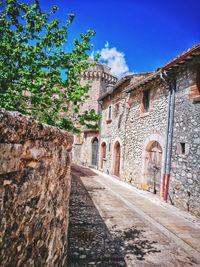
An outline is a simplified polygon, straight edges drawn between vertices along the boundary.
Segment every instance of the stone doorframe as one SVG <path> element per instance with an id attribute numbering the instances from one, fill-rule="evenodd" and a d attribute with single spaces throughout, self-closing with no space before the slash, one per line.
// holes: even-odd
<path id="1" fill-rule="evenodd" d="M 144 189 L 147 183 L 147 177 L 146 162 L 147 153 L 149 153 L 149 149 L 150 149 L 152 145 L 155 141 L 159 143 L 161 147 L 163 152 L 162 155 L 162 168 L 163 170 L 164 156 L 164 139 L 161 135 L 157 134 L 151 134 L 145 141 L 143 145 L 142 156 L 142 175 L 141 180 L 142 186 Z M 161 171 L 161 175 L 160 180 L 161 178 L 161 185 L 162 183 L 162 169 Z"/>
<path id="2" fill-rule="evenodd" d="M 115 146 L 117 142 L 119 143 L 120 147 L 120 160 L 119 164 L 120 164 L 119 168 L 120 166 L 119 170 L 119 174 L 121 173 L 122 159 L 122 143 L 120 139 L 120 138 L 117 137 L 117 139 L 116 137 L 113 143 L 112 150 L 112 158 L 111 169 L 112 167 L 111 171 L 112 170 L 111 174 L 114 175 L 115 169 Z"/>

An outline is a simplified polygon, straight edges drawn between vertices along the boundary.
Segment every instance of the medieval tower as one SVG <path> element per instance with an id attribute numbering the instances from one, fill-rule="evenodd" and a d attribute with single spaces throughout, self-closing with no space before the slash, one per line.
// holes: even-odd
<path id="1" fill-rule="evenodd" d="M 81 106 L 81 111 L 93 109 L 95 110 L 97 114 L 101 114 L 101 106 L 98 102 L 98 99 L 104 94 L 106 94 L 107 90 L 112 86 L 117 83 L 117 78 L 110 74 L 110 69 L 108 66 L 97 63 L 96 65 L 84 72 L 81 81 L 82 86 L 90 81 L 91 85 L 88 94 L 88 98 L 86 102 Z M 98 159 L 99 137 L 99 129 L 94 130 L 86 129 L 79 135 L 74 137 L 74 156 L 73 158 L 74 162 L 86 166 L 90 166 L 97 167 Z"/>

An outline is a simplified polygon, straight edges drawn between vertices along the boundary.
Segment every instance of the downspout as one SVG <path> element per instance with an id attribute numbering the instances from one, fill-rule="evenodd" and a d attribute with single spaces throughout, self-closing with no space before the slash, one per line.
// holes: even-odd
<path id="1" fill-rule="evenodd" d="M 165 187 L 166 169 L 167 158 L 168 150 L 168 146 L 169 128 L 170 116 L 171 98 L 171 88 L 169 87 L 168 99 L 167 116 L 167 124 L 165 138 L 164 158 L 162 174 L 161 194 L 162 199 L 164 196 Z M 167 80 L 167 78 L 166 73 L 162 72 L 160 73 L 160 77 L 164 82 L 164 83 L 168 85 L 170 83 Z"/>
<path id="2" fill-rule="evenodd" d="M 101 162 L 101 158 L 100 160 L 101 154 L 100 155 L 101 151 L 101 130 L 102 116 L 99 121 L 99 145 L 98 154 L 98 158 L 97 169 L 101 169 L 99 167 Z M 98 100 L 99 107 L 98 114 L 102 115 L 102 112 L 103 102 L 101 99 L 99 102 Z"/>
<path id="3" fill-rule="evenodd" d="M 171 98 L 171 105 L 169 123 L 169 138 L 168 149 L 166 165 L 166 171 L 165 182 L 164 199 L 167 202 L 169 188 L 169 184 L 171 167 L 172 146 L 173 136 L 174 115 L 175 107 L 175 100 L 176 86 L 176 82 L 174 79 L 170 84 L 170 90 L 172 95 Z"/>
<path id="4" fill-rule="evenodd" d="M 165 184 L 166 173 L 167 157 L 168 152 L 169 134 L 170 117 L 171 100 L 171 89 L 169 86 L 168 100 L 167 117 L 167 121 L 166 134 L 164 153 L 164 161 L 162 175 L 162 180 L 161 193 L 161 197 L 164 198 Z"/>

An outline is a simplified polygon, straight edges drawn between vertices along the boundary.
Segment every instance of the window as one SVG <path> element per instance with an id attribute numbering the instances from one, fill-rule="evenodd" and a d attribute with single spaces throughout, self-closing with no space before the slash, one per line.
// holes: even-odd
<path id="1" fill-rule="evenodd" d="M 190 93 L 190 97 L 192 98 L 193 102 L 200 102 L 200 65 L 198 65 L 194 68 L 193 79 L 193 85 L 191 86 Z"/>
<path id="2" fill-rule="evenodd" d="M 141 113 L 145 113 L 149 112 L 150 104 L 150 90 L 147 90 L 143 92 L 143 95 L 141 107 Z"/>
<path id="3" fill-rule="evenodd" d="M 108 147 L 109 153 L 111 150 L 111 144 L 110 142 Z"/>
<path id="4" fill-rule="evenodd" d="M 112 120 L 112 106 L 109 106 L 108 109 L 107 119 L 107 123 L 110 123 Z"/>
<path id="5" fill-rule="evenodd" d="M 143 96 L 143 102 L 144 108 L 144 112 L 148 112 L 149 110 L 150 95 L 150 90 L 146 91 L 144 91 Z"/>
<path id="6" fill-rule="evenodd" d="M 113 107 L 109 106 L 108 113 L 108 120 L 111 120 L 112 112 L 112 108 Z"/>
<path id="7" fill-rule="evenodd" d="M 182 155 L 185 155 L 185 143 L 180 143 L 180 147 L 181 151 L 180 151 Z"/>
<path id="8" fill-rule="evenodd" d="M 184 156 L 189 154 L 189 144 L 184 142 L 181 142 L 177 144 L 177 154 L 180 156 Z"/>
<path id="9" fill-rule="evenodd" d="M 197 81 L 198 93 L 200 93 L 200 65 L 198 65 L 197 70 Z"/>

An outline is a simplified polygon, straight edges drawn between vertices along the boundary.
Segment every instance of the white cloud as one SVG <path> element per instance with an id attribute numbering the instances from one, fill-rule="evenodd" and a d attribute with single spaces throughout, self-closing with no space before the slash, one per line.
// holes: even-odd
<path id="1" fill-rule="evenodd" d="M 105 48 L 109 48 L 109 43 L 110 42 L 106 41 Z"/>
<path id="2" fill-rule="evenodd" d="M 100 51 L 101 56 L 99 61 L 109 66 L 111 69 L 110 71 L 112 75 L 119 77 L 123 76 L 127 74 L 128 74 L 129 69 L 126 62 L 125 58 L 125 54 L 119 51 L 118 51 L 116 47 L 110 48 L 109 49 L 109 45 L 108 41 L 107 41 L 104 48 Z"/>

